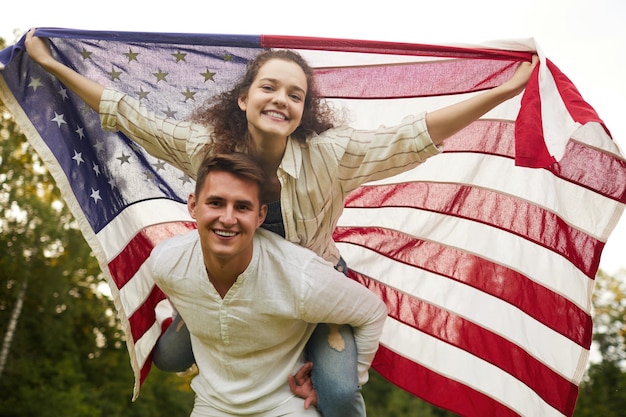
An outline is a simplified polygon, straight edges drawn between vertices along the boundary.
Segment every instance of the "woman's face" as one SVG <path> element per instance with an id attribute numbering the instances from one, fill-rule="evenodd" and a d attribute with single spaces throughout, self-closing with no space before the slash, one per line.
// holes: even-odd
<path id="1" fill-rule="evenodd" d="M 239 97 L 238 103 L 241 110 L 246 112 L 249 133 L 255 141 L 274 139 L 284 140 L 295 131 L 300 124 L 304 108 L 304 104 L 308 86 L 305 74 L 299 65 L 293 62 L 280 59 L 271 59 L 260 67 L 257 75 L 246 94 Z"/>

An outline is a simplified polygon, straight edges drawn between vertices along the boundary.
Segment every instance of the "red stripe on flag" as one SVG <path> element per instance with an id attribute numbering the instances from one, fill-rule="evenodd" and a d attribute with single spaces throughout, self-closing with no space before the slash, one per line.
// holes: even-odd
<path id="1" fill-rule="evenodd" d="M 378 350 L 372 366 L 381 375 L 401 388 L 437 406 L 463 416 L 486 416 L 509 417 L 519 417 L 520 415 L 494 399 L 467 386 L 435 372 L 408 359 L 381 345 Z"/>
<path id="2" fill-rule="evenodd" d="M 342 52 L 359 52 L 371 54 L 385 54 L 442 57 L 473 59 L 483 59 L 531 61 L 533 52 L 513 51 L 507 51 L 499 49 L 475 48 L 469 48 L 457 46 L 434 45 L 366 40 L 357 40 L 349 39 L 290 36 L 266 35 L 261 35 L 261 48 L 277 48 L 318 50 Z"/>
<path id="3" fill-rule="evenodd" d="M 599 262 L 604 243 L 570 226 L 555 213 L 512 196 L 486 189 L 457 184 L 425 183 L 410 182 L 406 183 L 377 186 L 364 186 L 351 193 L 346 200 L 345 208 L 406 207 L 435 212 L 475 221 L 502 229 L 543 246 L 569 259 L 592 280 Z"/>
<path id="4" fill-rule="evenodd" d="M 352 244 L 367 248 L 386 257 L 410 266 L 435 273 L 465 284 L 498 298 L 514 306 L 575 343 L 587 349 L 590 347 L 592 335 L 591 328 L 592 324 L 591 317 L 570 301 L 542 286 L 525 276 L 507 267 L 490 262 L 477 256 L 436 243 L 417 239 L 397 231 L 379 228 L 348 227 L 338 227 L 333 235 L 334 241 Z"/>
<path id="5" fill-rule="evenodd" d="M 564 156 L 559 162 L 544 168 L 558 177 L 591 190 L 601 195 L 626 204 L 626 161 L 619 156 L 612 154 L 576 141 L 571 139 L 567 144 Z M 469 152 L 479 154 L 486 154 L 515 159 L 514 123 L 492 120 L 480 120 L 473 123 L 458 133 L 446 140 L 444 147 L 446 153 Z M 605 179 L 611 177 L 611 182 Z"/>
<path id="6" fill-rule="evenodd" d="M 142 367 L 141 365 L 140 376 L 139 381 L 142 386 L 145 380 L 148 376 L 151 370 L 152 366 L 152 357 L 150 354 L 150 356 L 143 365 Z"/>
<path id="7" fill-rule="evenodd" d="M 385 285 L 351 270 L 351 277 L 366 286 L 384 300 L 388 308 L 390 317 L 485 360 L 502 369 L 527 385 L 552 406 L 566 414 L 573 410 L 572 396 L 576 396 L 577 386 L 567 380 L 533 357 L 523 349 L 510 341 L 482 327 L 448 311 L 415 298 L 401 291 Z M 420 390 L 420 384 L 417 379 L 418 385 L 411 388 Z"/>
<path id="8" fill-rule="evenodd" d="M 539 65 L 537 65 L 526 87 L 522 98 L 520 111 L 517 118 L 515 127 L 516 147 L 516 164 L 520 166 L 539 168 L 548 166 L 555 162 L 554 157 L 548 151 L 543 135 L 543 125 L 541 109 L 542 104 L 539 89 L 539 82 L 538 77 Z"/>
<path id="9" fill-rule="evenodd" d="M 474 122 L 462 130 L 446 140 L 444 146 L 444 152 L 448 153 L 463 152 L 467 152 L 492 155 L 514 159 L 515 155 L 514 125 L 511 121 L 491 120 L 479 120 Z"/>
<path id="10" fill-rule="evenodd" d="M 518 61 L 480 61 L 447 60 L 415 63 L 351 67 L 318 68 L 314 69 L 316 87 L 320 95 L 327 98 L 370 99 L 385 99 L 463 94 L 492 88 L 503 83 L 509 79 L 517 66 Z M 450 80 L 449 73 L 462 73 L 463 77 Z M 414 82 L 418 79 L 429 82 Z"/>
<path id="11" fill-rule="evenodd" d="M 159 302 L 165 299 L 166 297 L 162 291 L 155 285 L 154 286 L 151 292 L 135 312 L 133 312 L 129 319 L 133 341 L 136 343 L 156 322 L 156 315 L 155 308 Z"/>
<path id="12" fill-rule="evenodd" d="M 626 161 L 618 156 L 585 145 L 570 139 L 567 145 L 565 154 L 560 162 L 549 167 L 548 170 L 557 176 L 591 190 L 599 194 L 626 204 Z"/>
<path id="13" fill-rule="evenodd" d="M 159 224 L 147 227 L 139 231 L 114 259 L 109 263 L 109 270 L 113 279 L 118 289 L 120 289 L 133 278 L 141 266 L 149 256 L 155 245 L 167 238 L 184 233 L 195 228 L 195 223 L 189 222 L 175 222 Z"/>
<path id="14" fill-rule="evenodd" d="M 589 122 L 596 122 L 601 124 L 604 128 L 607 134 L 611 137 L 610 133 L 597 113 L 588 103 L 584 101 L 578 90 L 575 86 L 550 60 L 546 60 L 546 64 L 555 81 L 558 91 L 562 98 L 569 113 L 575 121 L 583 125 Z"/>

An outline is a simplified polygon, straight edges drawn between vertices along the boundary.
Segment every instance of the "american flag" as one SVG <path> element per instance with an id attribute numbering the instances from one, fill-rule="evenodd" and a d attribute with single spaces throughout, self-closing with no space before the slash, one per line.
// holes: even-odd
<path id="1" fill-rule="evenodd" d="M 563 73 L 543 55 L 533 40 L 505 41 L 479 45 L 431 45 L 300 37 L 78 31 L 67 29 L 39 29 L 37 35 L 48 37 L 58 59 L 96 81 L 139 98 L 148 107 L 175 118 L 185 118 L 203 100 L 230 87 L 245 71 L 245 63 L 263 48 L 291 48 L 300 51 L 314 68 L 320 93 L 340 112 L 347 112 L 351 126 L 365 129 L 397 124 L 405 115 L 439 108 L 500 84 L 511 76 L 516 66 L 537 52 L 542 60 L 523 95 L 504 103 L 447 141 L 444 152 L 405 174 L 365 185 L 350 195 L 334 236 L 353 278 L 367 286 L 386 302 L 390 313 L 373 368 L 396 385 L 429 402 L 463 416 L 572 416 L 592 341 L 591 296 L 602 249 L 622 213 L 626 199 L 626 163 L 605 125 Z M 150 371 L 150 353 L 172 308 L 154 284 L 144 263 L 155 243 L 195 227 L 184 205 L 194 181 L 172 166 L 149 155 L 122 135 L 101 130 L 98 115 L 83 104 L 75 95 L 31 61 L 23 51 L 23 39 L 0 53 L 0 97 L 48 166 L 107 277 L 124 330 L 136 380 L 134 397 Z"/>

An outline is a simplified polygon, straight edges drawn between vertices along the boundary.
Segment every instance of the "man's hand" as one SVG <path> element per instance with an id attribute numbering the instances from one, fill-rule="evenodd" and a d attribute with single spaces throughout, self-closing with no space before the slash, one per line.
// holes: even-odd
<path id="1" fill-rule="evenodd" d="M 305 400 L 303 408 L 308 409 L 310 405 L 317 406 L 317 395 L 312 382 L 311 375 L 311 371 L 313 367 L 313 362 L 306 362 L 295 375 L 289 375 L 288 380 L 290 388 L 293 394 Z"/>

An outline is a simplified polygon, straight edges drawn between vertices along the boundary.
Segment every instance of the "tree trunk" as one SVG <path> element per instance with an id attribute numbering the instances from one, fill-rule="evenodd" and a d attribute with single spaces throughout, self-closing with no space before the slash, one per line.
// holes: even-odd
<path id="1" fill-rule="evenodd" d="M 2 377 L 3 371 L 6 363 L 16 327 L 21 313 L 26 290 L 27 288 L 27 279 L 24 279 L 19 295 L 12 312 L 9 324 L 6 331 L 2 346 L 2 350 L 0 353 L 0 378 Z"/>

